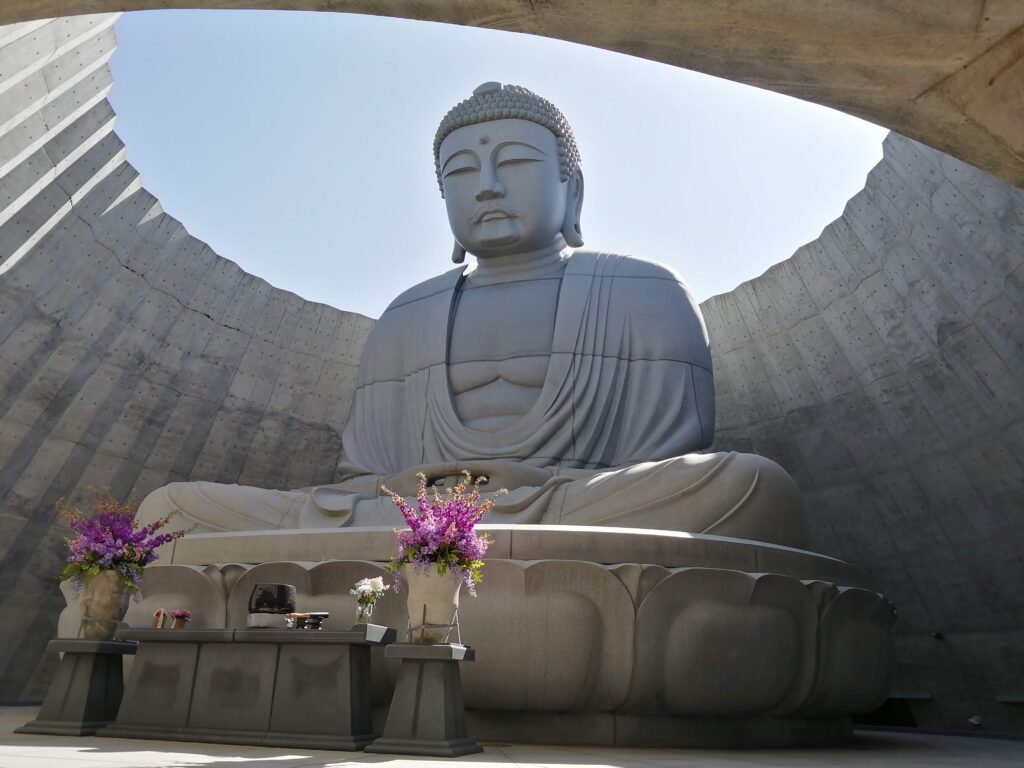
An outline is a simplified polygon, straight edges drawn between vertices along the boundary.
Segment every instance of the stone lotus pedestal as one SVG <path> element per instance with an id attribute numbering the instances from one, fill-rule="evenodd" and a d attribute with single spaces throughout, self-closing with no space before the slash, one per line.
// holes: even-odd
<path id="1" fill-rule="evenodd" d="M 475 647 L 481 660 L 461 670 L 468 734 L 476 740 L 617 745 L 750 747 L 840 743 L 852 736 L 851 715 L 871 711 L 885 700 L 889 687 L 890 633 L 895 610 L 858 569 L 833 558 L 789 548 L 730 538 L 644 530 L 589 527 L 481 525 L 493 540 L 478 597 L 462 599 L 459 614 L 463 641 Z M 249 595 L 256 583 L 283 582 L 296 585 L 299 610 L 326 609 L 334 616 L 354 616 L 356 602 L 346 591 L 359 578 L 388 574 L 382 565 L 394 550 L 393 530 L 381 528 L 193 535 L 178 541 L 157 565 L 147 569 L 145 598 L 128 609 L 127 621 L 140 624 L 161 604 L 190 605 L 195 627 L 244 627 Z M 387 707 L 401 664 L 377 650 L 372 655 L 375 705 Z M 407 621 L 405 601 L 390 594 L 375 605 L 374 621 L 402 629 Z M 78 610 L 73 602 L 61 617 L 61 632 L 76 633 Z"/>

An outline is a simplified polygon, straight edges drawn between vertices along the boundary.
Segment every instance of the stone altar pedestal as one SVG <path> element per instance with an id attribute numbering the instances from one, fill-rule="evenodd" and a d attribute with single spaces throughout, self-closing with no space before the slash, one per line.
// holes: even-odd
<path id="1" fill-rule="evenodd" d="M 621 528 L 482 524 L 479 529 L 493 538 L 478 598 L 460 600 L 461 634 L 479 654 L 482 661 L 459 668 L 469 730 L 477 740 L 630 746 L 759 748 L 842 743 L 852 737 L 851 715 L 874 710 L 888 696 L 893 606 L 859 569 L 833 558 L 787 547 L 725 537 Z M 146 572 L 146 595 L 128 608 L 127 622 L 140 624 L 162 605 L 188 605 L 199 627 L 244 627 L 252 588 L 259 583 L 295 584 L 299 610 L 326 610 L 334 616 L 355 616 L 356 603 L 347 589 L 361 577 L 389 574 L 383 565 L 394 551 L 394 531 L 385 528 L 193 534 L 173 543 L 173 551 Z M 389 703 L 402 662 L 372 653 L 373 703 L 382 710 Z M 409 620 L 403 595 L 390 592 L 374 608 L 378 623 L 403 628 Z M 64 635 L 77 631 L 81 606 L 72 601 L 59 622 Z"/>
<path id="2" fill-rule="evenodd" d="M 389 646 L 385 651 L 386 658 L 401 659 L 401 667 L 382 737 L 365 748 L 368 753 L 405 754 L 441 757 L 454 757 L 481 752 L 482 748 L 468 736 L 466 725 L 459 664 L 475 660 L 474 649 L 454 644 L 436 645 L 404 643 Z"/>
<path id="3" fill-rule="evenodd" d="M 350 750 L 359 750 L 374 740 L 372 721 L 370 648 L 394 641 L 395 631 L 386 627 L 370 624 L 343 631 L 252 629 L 226 630 L 126 630 L 121 636 L 139 641 L 139 650 L 116 721 L 99 732 L 100 736 Z"/>
<path id="4" fill-rule="evenodd" d="M 35 720 L 15 730 L 19 733 L 73 736 L 92 735 L 115 719 L 121 702 L 123 690 L 123 655 L 136 653 L 137 644 L 132 642 L 67 639 L 49 641 L 46 652 L 64 653 L 55 677 Z"/>

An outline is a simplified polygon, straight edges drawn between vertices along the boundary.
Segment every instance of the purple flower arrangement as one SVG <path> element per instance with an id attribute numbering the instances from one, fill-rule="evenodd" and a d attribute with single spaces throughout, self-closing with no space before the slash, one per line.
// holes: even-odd
<path id="1" fill-rule="evenodd" d="M 69 524 L 77 537 L 65 539 L 69 552 L 66 564 L 61 574 L 61 580 L 71 579 L 76 593 L 85 577 L 98 575 L 102 570 L 113 570 L 119 573 L 126 588 L 133 591 L 139 588 L 144 567 L 158 558 L 155 549 L 190 532 L 194 527 L 169 533 L 156 533 L 168 524 L 171 514 L 145 526 L 137 527 L 134 518 L 136 504 L 133 499 L 121 502 L 114 498 L 108 489 L 93 492 L 93 505 L 95 516 L 91 518 L 62 499 L 57 504 L 57 511 Z"/>
<path id="2" fill-rule="evenodd" d="M 428 496 L 426 475 L 420 473 L 415 507 L 404 498 L 387 488 L 383 489 L 398 507 L 409 526 L 408 530 L 396 530 L 397 551 L 388 564 L 388 568 L 397 575 L 401 567 L 408 564 L 421 569 L 436 564 L 437 572 L 442 575 L 451 570 L 460 574 L 467 589 L 474 597 L 476 586 L 482 579 L 483 558 L 491 539 L 475 532 L 475 526 L 492 507 L 498 494 L 506 493 L 505 489 L 499 490 L 496 495 L 482 501 L 479 486 L 486 478 L 481 476 L 474 481 L 470 472 L 465 470 L 463 479 L 454 487 L 440 495 L 435 487 L 432 498 Z"/>

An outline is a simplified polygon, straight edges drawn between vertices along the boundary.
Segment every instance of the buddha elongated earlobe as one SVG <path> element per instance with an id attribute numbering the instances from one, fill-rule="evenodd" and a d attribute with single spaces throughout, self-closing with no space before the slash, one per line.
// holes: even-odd
<path id="1" fill-rule="evenodd" d="M 573 178 L 569 180 L 568 185 L 566 212 L 562 230 L 562 234 L 565 241 L 570 247 L 578 248 L 584 244 L 580 223 L 583 199 L 583 178 L 582 173 L 578 168 Z"/>
<path id="2" fill-rule="evenodd" d="M 464 247 L 456 241 L 455 241 L 451 257 L 452 262 L 459 265 L 465 261 L 466 251 Z"/>
<path id="3" fill-rule="evenodd" d="M 568 246 L 575 248 L 581 247 L 584 243 L 578 219 L 572 222 L 567 222 L 562 231 L 563 238 Z"/>

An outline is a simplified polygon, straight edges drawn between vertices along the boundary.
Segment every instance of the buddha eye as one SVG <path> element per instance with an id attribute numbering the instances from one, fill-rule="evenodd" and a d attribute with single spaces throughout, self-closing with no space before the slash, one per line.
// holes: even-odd
<path id="1" fill-rule="evenodd" d="M 498 167 L 503 167 L 526 164 L 531 163 L 540 162 L 540 158 L 524 157 L 514 157 L 500 160 L 497 164 Z"/>
<path id="2" fill-rule="evenodd" d="M 448 158 L 445 162 L 442 168 L 442 178 L 447 178 L 453 176 L 466 174 L 475 172 L 479 170 L 479 160 L 473 153 L 466 151 L 460 151 Z"/>
<path id="3" fill-rule="evenodd" d="M 446 170 L 443 176 L 444 178 L 448 178 L 452 176 L 463 175 L 478 171 L 477 167 L 469 165 L 465 165 Z"/>
<path id="4" fill-rule="evenodd" d="M 532 145 L 516 141 L 500 144 L 495 151 L 496 167 L 504 167 L 543 161 L 546 157 L 545 153 Z"/>

